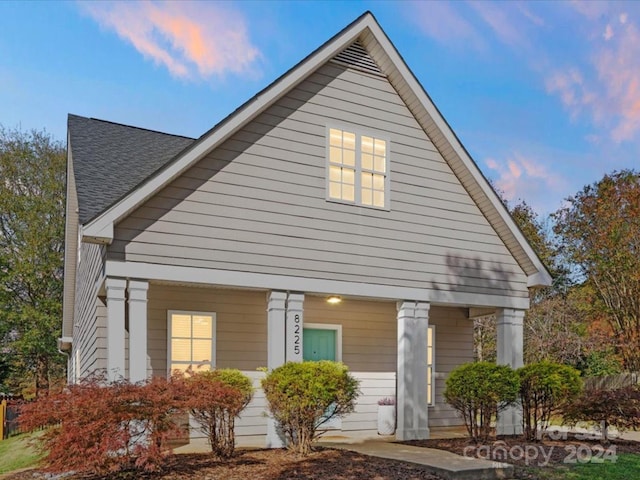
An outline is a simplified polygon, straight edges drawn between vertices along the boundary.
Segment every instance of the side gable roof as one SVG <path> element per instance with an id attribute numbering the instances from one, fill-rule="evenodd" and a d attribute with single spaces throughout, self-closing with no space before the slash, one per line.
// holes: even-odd
<path id="1" fill-rule="evenodd" d="M 80 224 L 85 224 L 106 210 L 171 160 L 180 152 L 193 143 L 195 139 L 153 131 L 75 115 L 68 115 L 69 144 L 74 156 L 74 173 L 78 199 Z"/>
<path id="2" fill-rule="evenodd" d="M 177 155 L 162 168 L 104 212 L 84 225 L 82 233 L 85 241 L 112 242 L 114 225 L 142 204 L 154 194 L 201 159 L 293 88 L 319 67 L 359 40 L 399 94 L 502 240 L 529 277 L 528 286 L 550 285 L 551 277 L 473 160 L 370 12 L 366 12 L 290 70 Z"/>

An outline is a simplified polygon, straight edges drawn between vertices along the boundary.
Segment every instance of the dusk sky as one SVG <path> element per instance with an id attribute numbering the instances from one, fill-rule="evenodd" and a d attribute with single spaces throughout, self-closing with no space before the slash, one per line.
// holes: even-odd
<path id="1" fill-rule="evenodd" d="M 58 139 L 66 141 L 66 116 L 72 113 L 196 138 L 368 9 L 372 12 L 485 175 L 511 200 L 524 199 L 542 214 L 558 210 L 564 198 L 615 169 L 640 168 L 640 2 L 390 2 L 53 2 L 24 2 L 0 1 L 0 124 L 10 128 L 45 129 Z"/>

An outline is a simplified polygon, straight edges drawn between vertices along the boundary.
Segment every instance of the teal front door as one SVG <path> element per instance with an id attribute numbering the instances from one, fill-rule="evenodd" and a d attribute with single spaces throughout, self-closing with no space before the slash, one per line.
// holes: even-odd
<path id="1" fill-rule="evenodd" d="M 337 331 L 333 329 L 303 328 L 303 361 L 337 360 L 336 350 L 337 340 Z M 322 429 L 341 429 L 341 417 L 334 417 L 327 419 L 332 414 L 335 409 L 335 405 L 333 403 L 327 410 L 324 417 L 320 420 Z"/>
<path id="2" fill-rule="evenodd" d="M 329 360 L 336 361 L 336 330 L 332 330 L 309 328 L 303 329 L 303 361 L 310 361 Z"/>

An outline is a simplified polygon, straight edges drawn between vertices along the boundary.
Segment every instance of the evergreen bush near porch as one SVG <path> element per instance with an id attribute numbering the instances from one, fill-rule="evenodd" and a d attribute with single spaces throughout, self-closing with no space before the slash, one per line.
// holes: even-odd
<path id="1" fill-rule="evenodd" d="M 519 389 L 519 381 L 517 373 L 508 366 L 495 364 L 487 362 L 477 362 L 464 364 L 454 369 L 447 378 L 444 396 L 446 400 L 462 417 L 471 439 L 477 442 L 489 440 L 492 419 L 517 400 Z"/>
<path id="2" fill-rule="evenodd" d="M 524 435 L 528 441 L 537 441 L 537 431 L 539 426 L 543 431 L 553 415 L 562 412 L 562 407 L 567 405 L 579 395 L 582 389 L 582 381 L 577 370 L 570 366 L 544 361 L 542 362 L 529 364 L 517 370 L 520 381 L 520 399 L 522 404 Z"/>
<path id="3" fill-rule="evenodd" d="M 342 363 L 330 361 L 309 362 L 290 362 L 271 371 L 262 381 L 262 387 L 265 393 L 270 412 L 279 424 L 287 440 L 289 449 L 301 455 L 310 454 L 312 442 L 323 433 L 323 425 L 332 418 L 345 416 L 355 410 L 355 401 L 359 394 L 358 388 L 359 383 L 348 371 L 347 367 Z"/>

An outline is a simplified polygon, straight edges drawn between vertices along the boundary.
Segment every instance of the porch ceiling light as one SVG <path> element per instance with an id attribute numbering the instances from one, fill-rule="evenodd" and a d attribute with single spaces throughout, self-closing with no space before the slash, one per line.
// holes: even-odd
<path id="1" fill-rule="evenodd" d="M 328 297 L 326 301 L 330 304 L 334 305 L 337 304 L 341 303 L 342 301 L 341 297 L 339 296 L 331 295 L 333 296 Z"/>

